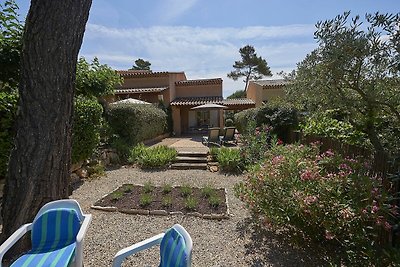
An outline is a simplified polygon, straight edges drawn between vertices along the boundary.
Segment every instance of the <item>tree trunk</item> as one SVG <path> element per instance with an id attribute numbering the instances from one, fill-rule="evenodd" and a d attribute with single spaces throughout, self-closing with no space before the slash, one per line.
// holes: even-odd
<path id="1" fill-rule="evenodd" d="M 19 88 L 20 98 L 15 142 L 15 146 L 11 153 L 2 210 L 3 226 L 1 240 L 5 239 L 24 223 L 31 222 L 38 211 L 45 203 L 54 200 L 68 197 L 68 184 L 70 172 L 72 116 L 77 57 L 81 44 L 92 0 L 32 0 L 25 27 L 21 60 L 21 79 Z"/>

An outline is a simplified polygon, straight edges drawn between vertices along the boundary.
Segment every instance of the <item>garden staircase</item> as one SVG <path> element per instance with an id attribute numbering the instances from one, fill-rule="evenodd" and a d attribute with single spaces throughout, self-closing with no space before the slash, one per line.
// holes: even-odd
<path id="1" fill-rule="evenodd" d="M 183 151 L 179 151 L 177 157 L 170 167 L 171 169 L 186 170 L 192 169 L 207 170 L 207 152 L 197 152 Z"/>

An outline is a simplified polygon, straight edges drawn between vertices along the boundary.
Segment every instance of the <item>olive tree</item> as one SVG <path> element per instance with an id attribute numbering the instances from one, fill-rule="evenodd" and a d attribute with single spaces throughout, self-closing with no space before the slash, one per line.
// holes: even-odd
<path id="1" fill-rule="evenodd" d="M 350 19 L 350 12 L 346 12 L 342 15 L 339 15 L 333 19 L 317 23 L 315 37 L 319 46 L 313 51 L 299 64 L 295 73 L 292 85 L 287 87 L 288 99 L 307 111 L 320 111 L 336 108 L 346 113 L 348 120 L 355 128 L 365 132 L 376 151 L 382 152 L 393 149 L 393 145 L 400 142 L 400 67 L 399 44 L 400 35 L 399 24 L 400 14 L 367 14 L 363 22 L 359 16 Z"/>

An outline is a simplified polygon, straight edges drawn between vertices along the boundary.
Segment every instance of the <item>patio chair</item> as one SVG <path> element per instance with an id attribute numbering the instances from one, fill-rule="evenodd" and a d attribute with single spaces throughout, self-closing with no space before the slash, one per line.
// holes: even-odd
<path id="1" fill-rule="evenodd" d="M 220 136 L 220 140 L 219 140 L 221 145 L 225 144 L 229 142 L 235 142 L 233 143 L 237 144 L 237 140 L 235 136 L 236 128 L 234 127 L 225 127 L 224 130 L 224 135 L 222 136 Z"/>
<path id="2" fill-rule="evenodd" d="M 125 258 L 136 253 L 160 244 L 160 267 L 167 267 L 172 266 L 187 267 L 191 267 L 191 256 L 193 243 L 191 238 L 187 231 L 179 224 L 175 224 L 172 228 L 168 229 L 165 233 L 162 233 L 128 247 L 121 250 L 114 256 L 112 267 L 120 267 Z"/>
<path id="3" fill-rule="evenodd" d="M 202 139 L 202 144 L 209 146 L 211 144 L 217 145 L 218 146 L 220 145 L 219 134 L 220 128 L 216 127 L 212 128 L 209 128 L 208 131 L 208 136 L 203 136 Z"/>
<path id="4" fill-rule="evenodd" d="M 2 262 L 4 254 L 22 237 L 29 231 L 31 231 L 31 249 L 12 263 L 11 267 L 20 266 L 75 266 L 79 267 L 83 266 L 83 240 L 89 224 L 91 220 L 91 214 L 83 214 L 81 208 L 76 200 L 68 199 L 63 199 L 50 202 L 46 204 L 39 210 L 32 223 L 28 223 L 23 225 L 10 236 L 0 247 L 0 267 Z"/>

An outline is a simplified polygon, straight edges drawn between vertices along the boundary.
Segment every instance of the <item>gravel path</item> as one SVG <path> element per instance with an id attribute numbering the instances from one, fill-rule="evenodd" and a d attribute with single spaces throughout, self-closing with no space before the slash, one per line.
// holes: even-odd
<path id="1" fill-rule="evenodd" d="M 87 181 L 74 191 L 71 197 L 79 201 L 85 213 L 91 213 L 93 217 L 85 242 L 84 257 L 86 266 L 111 266 L 113 255 L 122 248 L 162 232 L 176 223 L 183 225 L 190 234 L 194 243 L 192 262 L 193 267 L 225 266 L 317 266 L 315 259 L 310 258 L 314 253 L 289 246 L 285 240 L 271 232 L 260 232 L 252 225 L 249 214 L 241 201 L 234 196 L 233 189 L 234 184 L 242 180 L 244 176 L 232 176 L 198 170 L 174 170 L 147 172 L 134 168 L 123 168 L 115 170 L 107 171 L 107 176 Z M 90 209 L 91 205 L 103 196 L 124 183 L 142 184 L 149 181 L 156 185 L 167 183 L 174 185 L 188 184 L 200 187 L 209 184 L 215 187 L 223 187 L 227 188 L 231 219 L 217 221 L 179 215 L 175 216 L 153 216 L 131 215 L 114 212 L 106 212 Z M 157 247 L 130 257 L 125 262 L 125 266 L 142 266 L 146 264 L 153 266 L 158 266 L 159 251 Z"/>

